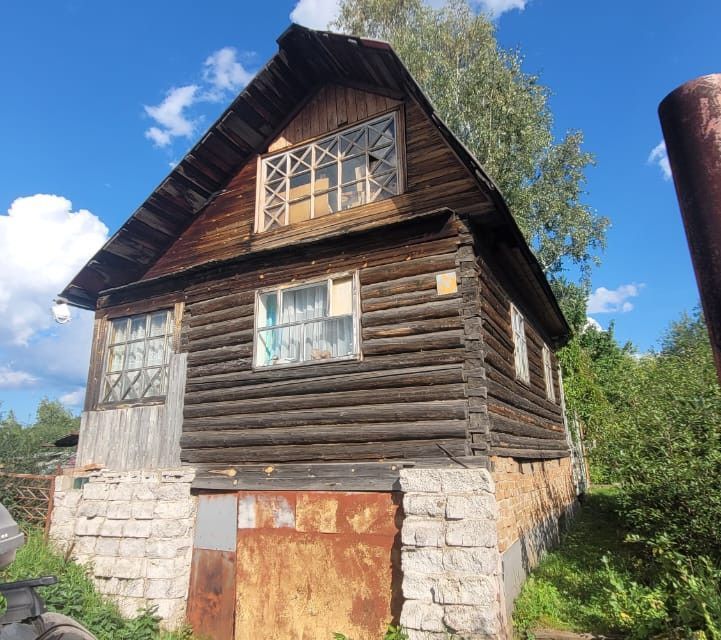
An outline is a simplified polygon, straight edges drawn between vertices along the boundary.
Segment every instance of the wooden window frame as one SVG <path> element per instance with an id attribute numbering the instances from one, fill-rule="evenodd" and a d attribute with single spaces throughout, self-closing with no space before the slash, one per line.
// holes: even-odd
<path id="1" fill-rule="evenodd" d="M 400 195 L 406 191 L 405 117 L 402 105 L 398 105 L 371 117 L 336 129 L 273 152 L 262 154 L 257 157 L 254 233 L 258 234 L 279 231 L 298 223 L 290 223 L 290 207 L 286 205 L 284 214 L 285 220 L 284 224 L 269 229 L 265 228 L 264 215 L 265 191 L 265 164 L 267 159 L 295 152 L 307 146 L 320 143 L 329 138 L 360 127 L 367 126 L 390 115 L 393 115 L 395 130 L 396 167 L 396 192 L 392 195 L 383 198 L 365 202 L 316 217 L 314 215 L 314 205 L 315 195 L 311 196 L 311 205 L 310 218 L 301 222 L 323 218 L 348 211 Z M 343 183 L 339 177 L 335 188 L 339 194 Z M 369 171 L 366 165 L 366 193 L 367 195 Z M 286 188 L 286 203 L 289 201 L 288 188 Z M 313 162 L 311 177 L 313 176 L 316 168 Z M 313 179 L 309 190 L 313 193 Z M 340 160 L 336 163 L 340 168 Z"/>
<path id="2" fill-rule="evenodd" d="M 173 311 L 171 331 L 168 336 L 170 351 L 170 357 L 180 351 L 180 334 L 184 308 L 184 302 L 167 303 L 155 302 L 151 300 L 143 303 L 109 308 L 96 314 L 94 334 L 84 409 L 86 411 L 96 410 L 100 411 L 142 406 L 151 406 L 165 403 L 167 396 L 167 381 L 164 395 L 136 399 L 111 402 L 102 402 L 102 396 L 105 376 L 106 372 L 112 321 L 125 317 L 147 315 L 161 311 Z"/>
<path id="3" fill-rule="evenodd" d="M 551 352 L 548 346 L 545 343 L 542 348 L 542 357 L 544 372 L 544 378 L 546 390 L 546 396 L 549 401 L 556 403 L 556 398 L 553 374 L 553 369 L 551 359 Z"/>
<path id="4" fill-rule="evenodd" d="M 530 375 L 527 340 L 525 324 L 525 319 L 516 306 L 512 302 L 510 306 L 511 320 L 511 330 L 514 348 L 514 364 L 516 380 L 528 385 L 530 384 Z"/>
<path id="5" fill-rule="evenodd" d="M 363 359 L 362 355 L 361 334 L 361 307 L 359 270 L 335 273 L 324 276 L 259 289 L 255 291 L 253 343 L 252 371 L 261 371 L 317 365 L 347 361 L 359 361 Z M 353 353 L 343 356 L 331 358 L 274 364 L 262 365 L 258 364 L 258 331 L 268 327 L 258 327 L 260 300 L 262 295 L 273 292 L 279 292 L 331 281 L 349 277 L 352 281 L 352 306 L 353 344 Z M 331 296 L 327 304 L 330 304 Z"/>

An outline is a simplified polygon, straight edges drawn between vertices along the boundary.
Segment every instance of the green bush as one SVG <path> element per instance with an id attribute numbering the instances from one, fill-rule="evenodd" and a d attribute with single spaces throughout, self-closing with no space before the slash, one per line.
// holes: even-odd
<path id="1" fill-rule="evenodd" d="M 685 317 L 673 326 L 664 340 L 662 352 L 639 362 L 627 389 L 628 405 L 611 445 L 616 461 L 616 471 L 621 483 L 621 513 L 629 530 L 647 540 L 662 538 L 688 556 L 707 555 L 717 562 L 721 561 L 721 538 L 718 534 L 718 525 L 721 520 L 721 494 L 716 483 L 721 474 L 721 389 L 718 384 L 707 333 L 698 311 L 694 317 Z"/>
<path id="2" fill-rule="evenodd" d="M 18 551 L 15 561 L 0 574 L 0 580 L 8 582 L 49 575 L 57 576 L 58 583 L 38 590 L 50 611 L 60 612 L 77 620 L 101 640 L 188 640 L 192 637 L 186 629 L 175 633 L 162 633 L 159 628 L 159 620 L 153 609 L 146 609 L 130 620 L 123 618 L 116 607 L 96 591 L 85 568 L 69 560 L 53 550 L 45 543 L 42 532 L 30 529 L 27 534 L 26 544 Z"/>

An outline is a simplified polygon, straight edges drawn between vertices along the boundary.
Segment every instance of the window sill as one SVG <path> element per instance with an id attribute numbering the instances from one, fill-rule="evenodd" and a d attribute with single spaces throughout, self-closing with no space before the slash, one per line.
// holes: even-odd
<path id="1" fill-rule="evenodd" d="M 361 354 L 352 354 L 352 355 L 334 358 L 321 359 L 298 362 L 291 362 L 279 364 L 265 365 L 258 365 L 254 364 L 252 368 L 253 372 L 261 372 L 274 370 L 296 368 L 301 367 L 322 365 L 328 363 L 334 363 L 360 361 L 362 358 Z"/>
<path id="2" fill-rule="evenodd" d="M 101 411 L 149 406 L 161 405 L 165 403 L 166 397 L 164 396 L 158 396 L 154 397 L 129 401 L 97 403 L 91 410 L 97 411 Z"/>

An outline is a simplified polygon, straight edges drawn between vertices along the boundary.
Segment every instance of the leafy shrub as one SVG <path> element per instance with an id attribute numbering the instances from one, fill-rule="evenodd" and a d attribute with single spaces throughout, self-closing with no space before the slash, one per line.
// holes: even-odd
<path id="1" fill-rule="evenodd" d="M 0 580 L 7 582 L 49 575 L 58 577 L 58 583 L 38 590 L 49 611 L 60 612 L 77 620 L 101 640 L 189 640 L 191 636 L 187 629 L 174 633 L 162 633 L 159 628 L 159 619 L 152 608 L 141 611 L 135 618 L 126 619 L 121 616 L 116 606 L 105 599 L 96 591 L 85 568 L 71 561 L 54 551 L 45 543 L 41 532 L 32 529 L 27 532 L 27 543 L 18 551 L 15 561 L 0 574 Z"/>
<path id="2" fill-rule="evenodd" d="M 640 362 L 627 389 L 628 405 L 612 445 L 622 489 L 620 512 L 629 530 L 648 540 L 664 538 L 678 550 L 692 557 L 701 553 L 721 562 L 721 539 L 718 535 L 718 524 L 721 520 L 721 492 L 710 482 L 721 476 L 721 389 L 718 384 L 707 334 L 701 317 L 698 311 L 694 317 L 686 317 L 674 324 L 664 340 L 662 352 Z"/>

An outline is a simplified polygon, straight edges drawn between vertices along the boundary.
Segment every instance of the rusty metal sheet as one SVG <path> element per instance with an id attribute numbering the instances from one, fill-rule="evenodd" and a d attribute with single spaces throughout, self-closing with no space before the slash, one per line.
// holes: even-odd
<path id="1" fill-rule="evenodd" d="M 315 640 L 332 637 L 335 631 L 360 640 L 382 637 L 387 624 L 397 620 L 400 612 L 400 576 L 399 495 L 390 492 L 358 493 L 311 491 L 244 491 L 239 494 L 239 521 L 237 555 L 235 640 L 256 640 L 260 633 L 286 640 Z"/>
<path id="2" fill-rule="evenodd" d="M 221 493 L 219 494 L 203 494 L 199 495 L 194 542 L 194 548 L 222 551 L 235 551 L 236 543 L 236 525 L 238 504 L 237 493 Z"/>
<path id="3" fill-rule="evenodd" d="M 209 550 L 195 548 L 193 552 L 187 612 L 187 619 L 197 637 L 213 640 L 232 640 L 234 632 L 235 584 L 235 571 L 236 553 L 232 552 Z"/>
<path id="4" fill-rule="evenodd" d="M 713 349 L 719 381 L 721 381 L 721 273 L 721 74 L 712 74 L 689 81 L 671 92 L 659 105 L 659 114 L 690 251 Z"/>

